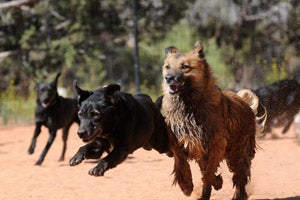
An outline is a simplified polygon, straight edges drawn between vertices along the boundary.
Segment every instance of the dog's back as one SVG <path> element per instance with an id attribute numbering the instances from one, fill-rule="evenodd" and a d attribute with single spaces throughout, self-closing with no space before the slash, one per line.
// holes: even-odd
<path id="1" fill-rule="evenodd" d="M 144 145 L 147 140 L 151 137 L 154 130 L 155 124 L 155 117 L 154 119 L 155 114 L 153 111 L 153 106 L 154 104 L 149 96 L 145 94 L 139 94 L 132 96 L 131 94 L 120 92 L 119 94 L 123 100 L 121 105 L 124 109 L 128 109 L 128 113 L 122 113 L 122 117 L 119 124 L 117 125 L 119 129 L 124 129 L 130 124 L 132 125 L 131 130 L 124 135 L 124 137 L 130 137 L 129 134 L 131 134 L 132 140 L 131 147 L 133 151 L 140 147 Z"/>
<path id="2" fill-rule="evenodd" d="M 78 111 L 77 101 L 76 99 L 66 98 L 60 96 L 56 96 L 55 104 L 51 105 L 50 107 L 44 108 L 39 100 L 37 100 L 37 103 L 35 113 L 35 121 L 41 123 L 48 128 L 54 129 L 58 129 L 62 128 L 68 124 L 74 122 L 79 123 L 79 120 L 77 115 Z"/>
<path id="3" fill-rule="evenodd" d="M 292 122 L 294 117 L 298 112 L 300 108 L 300 85 L 296 80 L 292 79 L 283 79 L 285 80 L 280 80 L 272 84 L 258 89 L 253 92 L 258 96 L 260 101 L 266 109 L 268 114 L 266 125 L 266 131 L 269 132 L 271 131 L 273 120 L 279 117 L 283 117 L 283 119 L 287 120 L 287 124 L 284 129 L 283 133 L 287 132 Z"/>
<path id="4" fill-rule="evenodd" d="M 283 110 L 290 109 L 299 109 L 300 105 L 300 85 L 295 80 L 291 79 L 285 79 L 273 83 L 273 84 L 255 90 L 255 92 L 262 102 L 267 108 L 274 107 L 271 112 L 277 113 L 281 113 L 285 111 Z"/>
<path id="5" fill-rule="evenodd" d="M 152 100 L 151 97 L 145 94 L 137 94 L 132 96 L 131 94 L 120 92 L 120 96 L 122 97 L 123 101 L 131 115 L 130 119 L 128 119 L 128 113 L 125 114 L 117 126 L 120 127 L 128 126 L 125 122 L 129 124 L 134 124 L 132 132 L 134 134 L 132 140 L 132 145 L 134 145 L 132 150 L 136 150 L 142 146 L 146 149 L 150 150 L 152 147 L 160 153 L 168 153 L 169 150 L 168 145 L 168 140 L 166 124 L 165 125 L 164 118 L 159 109 Z M 128 138 L 128 132 L 126 136 Z"/>
<path id="6" fill-rule="evenodd" d="M 138 94 L 133 96 L 145 107 L 148 112 L 152 113 L 151 115 L 153 116 L 154 122 L 154 127 L 153 134 L 145 146 L 144 144 L 144 148 L 150 150 L 152 147 L 160 153 L 165 153 L 169 156 L 171 156 L 171 153 L 169 147 L 169 143 L 167 133 L 167 126 L 164 118 L 160 111 L 161 107 L 161 105 L 159 105 L 159 101 L 161 103 L 162 96 L 158 98 L 155 103 L 152 100 L 150 96 L 143 94 Z"/>

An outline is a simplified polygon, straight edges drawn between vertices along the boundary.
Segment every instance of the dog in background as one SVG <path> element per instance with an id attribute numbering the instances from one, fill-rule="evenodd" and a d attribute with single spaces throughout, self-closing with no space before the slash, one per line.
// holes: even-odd
<path id="1" fill-rule="evenodd" d="M 96 167 L 89 170 L 89 174 L 95 176 L 103 176 L 106 171 L 117 166 L 125 160 L 128 155 L 132 153 L 137 149 L 141 147 L 147 150 L 155 149 L 160 153 L 166 153 L 170 156 L 168 137 L 166 125 L 163 117 L 158 108 L 148 95 L 144 94 L 133 95 L 120 91 L 120 86 L 116 84 L 111 84 L 94 91 L 83 90 L 78 87 L 76 82 L 74 82 L 74 87 L 78 95 L 78 101 L 80 108 L 78 113 L 81 123 L 78 132 L 79 137 L 87 144 L 79 148 L 78 152 L 69 161 L 70 166 L 74 166 L 79 164 L 85 159 L 100 159 Z M 101 157 L 105 150 L 108 154 L 103 159 Z"/>
<path id="2" fill-rule="evenodd" d="M 233 92 L 220 90 L 216 84 L 210 67 L 205 58 L 202 45 L 200 43 L 196 43 L 193 49 L 186 53 L 181 53 L 176 47 L 172 46 L 165 49 L 166 55 L 162 69 L 164 81 L 163 86 L 162 110 L 165 116 L 169 134 L 170 145 L 174 158 L 174 184 L 178 183 L 181 189 L 185 195 L 191 195 L 193 188 L 192 175 L 188 161 L 195 160 L 199 166 L 203 176 L 202 180 L 203 182 L 201 200 L 210 200 L 212 185 L 216 191 L 222 188 L 223 180 L 220 174 L 216 175 L 220 162 L 225 159 L 230 170 L 233 174 L 233 184 L 236 188 L 233 199 L 243 200 L 248 198 L 245 187 L 250 178 L 251 162 L 255 155 L 256 149 L 256 124 L 254 111 L 250 107 L 242 98 Z"/>
<path id="3" fill-rule="evenodd" d="M 57 91 L 57 83 L 60 73 L 58 73 L 55 78 L 51 83 L 36 83 L 37 98 L 36 102 L 35 117 L 35 128 L 33 137 L 30 145 L 28 151 L 29 154 L 33 154 L 35 149 L 36 145 L 37 138 L 41 132 L 41 127 L 44 126 L 48 128 L 49 132 L 49 138 L 45 147 L 36 164 L 36 165 L 40 165 L 43 163 L 44 159 L 56 136 L 58 129 L 63 129 L 63 133 L 62 137 L 63 141 L 63 149 L 59 161 L 63 161 L 64 159 L 67 146 L 67 140 L 69 132 L 70 126 L 75 122 L 79 124 L 79 119 L 77 115 L 78 112 L 77 101 L 76 99 L 65 98 L 60 96 Z"/>
<path id="4" fill-rule="evenodd" d="M 259 100 L 264 107 L 266 108 L 268 115 L 265 126 L 265 131 L 264 135 L 272 130 L 272 127 L 280 126 L 284 126 L 282 133 L 285 134 L 289 129 L 294 120 L 295 115 L 299 112 L 300 108 L 300 84 L 296 80 L 292 79 L 283 79 L 261 88 L 253 91 L 259 98 Z M 260 116 L 260 113 L 264 112 L 263 107 L 259 107 L 258 111 Z"/>

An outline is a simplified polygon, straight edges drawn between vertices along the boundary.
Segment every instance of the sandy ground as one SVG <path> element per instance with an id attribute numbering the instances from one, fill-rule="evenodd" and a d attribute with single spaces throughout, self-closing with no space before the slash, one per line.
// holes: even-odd
<path id="1" fill-rule="evenodd" d="M 77 150 L 83 144 L 76 135 L 77 125 L 72 126 L 65 161 L 58 162 L 62 147 L 61 130 L 49 151 L 42 166 L 34 166 L 48 138 L 48 131 L 44 128 L 38 140 L 36 150 L 33 155 L 28 155 L 27 151 L 33 132 L 34 126 L 30 126 L 8 127 L 0 127 L 0 200 L 20 199 L 25 200 L 29 199 L 36 200 L 79 200 L 129 200 L 194 200 L 201 191 L 201 176 L 195 164 L 191 163 L 195 188 L 193 194 L 189 197 L 184 196 L 179 187 L 172 185 L 172 174 L 173 159 L 154 151 L 136 150 L 125 162 L 113 169 L 107 171 L 104 177 L 95 177 L 88 175 L 88 170 L 97 164 L 92 160 L 88 160 L 77 166 L 70 167 L 67 162 Z M 260 199 L 295 200 L 300 198 L 300 147 L 299 139 L 296 139 L 293 127 L 287 135 L 278 134 L 278 139 L 267 138 L 258 142 L 260 147 L 253 161 L 252 170 L 252 179 L 247 189 L 250 195 L 250 199 Z M 222 200 L 229 200 L 233 194 L 231 176 L 225 164 L 221 164 L 221 170 L 224 181 L 223 188 L 218 191 L 213 190 L 211 199 Z"/>

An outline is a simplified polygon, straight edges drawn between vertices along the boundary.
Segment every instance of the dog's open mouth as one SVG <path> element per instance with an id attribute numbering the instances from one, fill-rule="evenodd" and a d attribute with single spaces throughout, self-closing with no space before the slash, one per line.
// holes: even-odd
<path id="1" fill-rule="evenodd" d="M 175 94 L 182 90 L 185 86 L 185 82 L 175 82 L 177 83 L 170 84 L 169 87 L 169 93 L 171 94 Z"/>
<path id="2" fill-rule="evenodd" d="M 52 105 L 53 103 L 54 105 L 54 99 L 50 99 L 49 98 L 42 100 L 41 99 L 41 103 L 44 108 L 46 108 Z"/>
<path id="3" fill-rule="evenodd" d="M 42 102 L 42 106 L 45 108 L 46 108 L 51 104 L 48 102 Z"/>

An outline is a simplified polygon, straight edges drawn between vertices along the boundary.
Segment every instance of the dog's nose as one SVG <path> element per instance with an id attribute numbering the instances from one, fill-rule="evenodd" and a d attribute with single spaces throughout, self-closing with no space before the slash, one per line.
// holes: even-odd
<path id="1" fill-rule="evenodd" d="M 179 82 L 183 81 L 183 76 L 179 74 L 174 74 L 176 75 L 169 75 L 165 76 L 165 79 L 166 83 L 171 84 L 176 83 L 174 82 Z"/>
<path id="2" fill-rule="evenodd" d="M 86 131 L 85 130 L 79 129 L 77 133 L 80 138 L 82 138 L 86 135 Z"/>
<path id="3" fill-rule="evenodd" d="M 171 75 L 167 75 L 166 77 L 165 75 L 165 79 L 166 83 L 170 84 L 171 83 L 175 80 L 175 76 Z"/>

